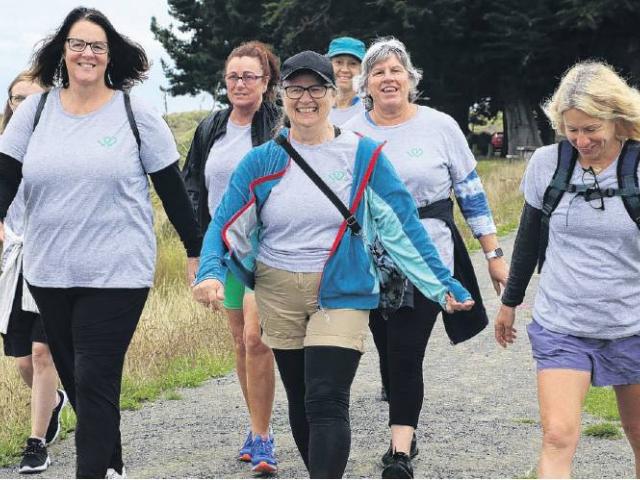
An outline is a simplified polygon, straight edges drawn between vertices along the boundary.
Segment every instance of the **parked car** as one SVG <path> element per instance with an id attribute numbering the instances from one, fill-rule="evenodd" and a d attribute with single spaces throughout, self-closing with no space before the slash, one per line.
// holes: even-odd
<path id="1" fill-rule="evenodd" d="M 504 132 L 495 132 L 492 136 L 488 147 L 487 156 L 491 157 L 496 155 L 498 156 L 502 155 L 503 146 L 504 140 Z"/>

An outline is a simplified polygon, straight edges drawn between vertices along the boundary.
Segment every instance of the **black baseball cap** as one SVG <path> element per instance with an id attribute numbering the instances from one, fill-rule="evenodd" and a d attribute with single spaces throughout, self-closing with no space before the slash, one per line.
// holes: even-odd
<path id="1" fill-rule="evenodd" d="M 307 50 L 299 53 L 285 60 L 281 68 L 281 79 L 284 80 L 296 73 L 303 71 L 309 71 L 318 75 L 330 85 L 335 86 L 335 80 L 333 67 L 329 58 L 316 52 Z"/>

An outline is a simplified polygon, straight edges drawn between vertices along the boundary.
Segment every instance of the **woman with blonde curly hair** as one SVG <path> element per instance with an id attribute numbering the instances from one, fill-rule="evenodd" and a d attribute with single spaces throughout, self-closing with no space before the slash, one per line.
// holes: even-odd
<path id="1" fill-rule="evenodd" d="M 538 397 L 543 430 L 542 449 L 538 465 L 538 478 L 568 477 L 580 434 L 581 408 L 590 386 L 613 386 L 623 427 L 634 452 L 636 475 L 640 475 L 640 319 L 637 302 L 640 295 L 640 193 L 638 186 L 640 151 L 640 92 L 628 85 L 609 65 L 591 61 L 577 64 L 567 71 L 554 95 L 543 107 L 558 135 L 566 137 L 561 143 L 539 148 L 531 158 L 522 185 L 525 203 L 513 255 L 508 283 L 495 324 L 496 341 L 504 348 L 515 340 L 515 307 L 520 304 L 536 264 L 542 267 L 532 320 L 527 329 L 537 367 Z"/>

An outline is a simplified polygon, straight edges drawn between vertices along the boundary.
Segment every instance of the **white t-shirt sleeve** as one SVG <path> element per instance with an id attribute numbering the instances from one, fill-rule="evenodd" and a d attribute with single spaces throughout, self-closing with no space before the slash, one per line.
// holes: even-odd
<path id="1" fill-rule="evenodd" d="M 33 123 L 36 109 L 42 94 L 34 94 L 25 99 L 19 106 L 13 115 L 0 139 L 0 152 L 22 162 L 27 150 L 33 129 Z"/>
<path id="2" fill-rule="evenodd" d="M 537 149 L 530 158 L 524 175 L 520 187 L 528 204 L 537 209 L 542 209 L 544 193 L 552 179 L 557 163 L 557 145 L 549 145 Z"/>
<path id="3" fill-rule="evenodd" d="M 469 174 L 476 168 L 477 162 L 470 149 L 467 141 L 462 131 L 455 120 L 446 114 L 443 124 L 443 133 L 445 136 L 445 142 L 448 154 L 449 169 L 453 184 L 458 183 L 466 179 Z"/>
<path id="4" fill-rule="evenodd" d="M 132 109 L 139 132 L 141 142 L 140 151 L 140 158 L 144 168 L 147 173 L 153 173 L 163 169 L 179 160 L 180 156 L 177 150 L 176 142 L 170 129 L 163 117 L 156 110 L 140 100 L 132 96 L 131 99 Z"/>

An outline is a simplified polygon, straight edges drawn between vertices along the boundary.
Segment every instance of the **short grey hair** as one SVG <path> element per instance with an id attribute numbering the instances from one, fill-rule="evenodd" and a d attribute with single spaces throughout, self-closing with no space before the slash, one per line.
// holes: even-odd
<path id="1" fill-rule="evenodd" d="M 412 103 L 420 96 L 417 87 L 422 78 L 422 71 L 414 66 L 404 44 L 394 37 L 385 37 L 377 40 L 369 47 L 362 62 L 362 70 L 358 82 L 358 90 L 361 97 L 367 98 L 371 103 L 371 99 L 368 93 L 368 77 L 376 64 L 387 59 L 392 55 L 395 55 L 408 73 L 410 86 L 409 99 Z"/>

